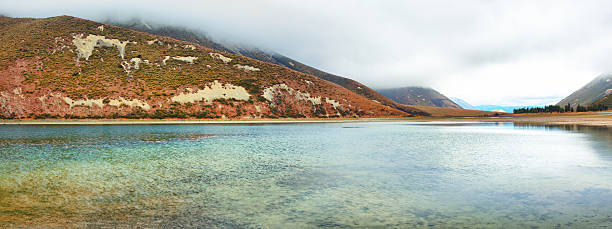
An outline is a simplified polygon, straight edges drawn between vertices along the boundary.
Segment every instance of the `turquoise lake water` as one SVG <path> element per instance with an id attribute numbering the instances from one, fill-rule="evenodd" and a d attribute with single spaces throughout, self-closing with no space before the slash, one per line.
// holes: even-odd
<path id="1" fill-rule="evenodd" d="M 245 125 L 35 126 L 0 126 L 0 227 L 146 227 L 267 228 L 351 227 L 492 228 L 612 228 L 612 131 L 594 128 L 519 126 L 509 123 L 445 123 L 373 122 L 356 123 Z"/>

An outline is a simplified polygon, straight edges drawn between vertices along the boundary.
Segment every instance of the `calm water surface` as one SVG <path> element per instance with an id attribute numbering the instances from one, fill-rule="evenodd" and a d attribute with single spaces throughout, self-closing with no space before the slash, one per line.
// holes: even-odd
<path id="1" fill-rule="evenodd" d="M 245 125 L 57 126 L 0 126 L 0 227 L 40 226 L 45 227 L 229 227 L 298 228 L 307 227 L 473 227 L 488 228 L 539 227 L 612 228 L 612 131 L 587 128 L 569 130 L 557 127 L 517 126 L 510 123 L 432 123 L 386 122 L 377 123 Z"/>

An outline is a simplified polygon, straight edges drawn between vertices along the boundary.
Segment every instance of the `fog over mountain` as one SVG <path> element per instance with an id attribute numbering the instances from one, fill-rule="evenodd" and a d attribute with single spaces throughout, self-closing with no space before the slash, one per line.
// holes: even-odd
<path id="1" fill-rule="evenodd" d="M 330 1 L 287 1 L 275 0 L 253 1 L 99 1 L 95 2 L 70 0 L 62 1 L 23 0 L 19 1 L 4 1 L 0 7 L 0 14 L 16 17 L 44 17 L 60 15 L 70 15 L 99 21 L 141 19 L 150 23 L 181 26 L 204 32 L 219 42 L 252 46 L 277 52 L 324 71 L 354 79 L 374 88 L 413 86 L 433 87 L 447 96 L 464 99 L 472 104 L 523 105 L 553 104 L 590 81 L 599 74 L 612 71 L 612 43 L 609 38 L 612 34 L 612 2 L 608 1 L 480 1 L 352 1 L 348 0 Z"/>

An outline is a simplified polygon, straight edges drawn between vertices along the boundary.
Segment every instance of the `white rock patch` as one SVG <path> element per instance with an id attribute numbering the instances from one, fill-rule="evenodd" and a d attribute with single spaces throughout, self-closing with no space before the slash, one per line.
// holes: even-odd
<path id="1" fill-rule="evenodd" d="M 149 45 L 153 45 L 155 42 L 160 41 L 158 39 L 154 39 L 154 40 L 147 41 L 148 46 Z"/>
<path id="2" fill-rule="evenodd" d="M 97 27 L 98 30 L 103 31 L 104 31 L 104 26 L 103 25 L 99 25 L 101 26 Z"/>
<path id="3" fill-rule="evenodd" d="M 224 56 L 218 53 L 209 53 L 210 56 L 214 59 L 219 59 L 226 64 L 232 61 L 232 59 Z"/>
<path id="4" fill-rule="evenodd" d="M 184 45 L 183 48 L 194 50 L 196 50 L 196 47 L 193 45 Z"/>
<path id="5" fill-rule="evenodd" d="M 77 100 L 72 100 L 72 99 L 68 97 L 64 97 L 63 100 L 72 108 L 75 106 L 82 106 L 93 107 L 93 105 L 97 105 L 98 107 L 103 108 L 104 104 L 103 103 L 103 99 L 97 99 Z"/>
<path id="6" fill-rule="evenodd" d="M 119 107 L 122 105 L 125 105 L 131 107 L 139 107 L 145 110 L 149 110 L 151 108 L 149 104 L 143 101 L 137 99 L 127 100 L 121 97 L 117 98 L 119 99 L 110 99 L 108 105 L 112 106 Z"/>
<path id="7" fill-rule="evenodd" d="M 121 65 L 128 76 L 131 77 L 132 72 L 131 68 L 132 69 L 131 61 L 129 61 L 131 62 L 123 61 L 122 60 Z"/>
<path id="8" fill-rule="evenodd" d="M 246 71 L 260 71 L 260 69 L 258 68 L 246 65 L 235 64 L 234 67 L 239 68 L 237 69 L 242 69 Z"/>
<path id="9" fill-rule="evenodd" d="M 318 105 L 316 104 L 321 104 L 321 97 L 319 96 L 315 97 L 311 97 L 309 93 L 305 92 L 301 92 L 290 87 L 285 84 L 278 84 L 268 87 L 263 90 L 263 97 L 270 102 L 273 101 L 277 93 L 279 93 L 283 90 L 287 91 L 290 95 L 294 95 L 296 99 L 305 101 L 309 101 L 313 104 Z"/>
<path id="10" fill-rule="evenodd" d="M 191 64 L 195 63 L 193 62 L 198 59 L 198 57 L 194 57 L 188 56 L 185 57 L 181 56 L 174 56 L 176 57 L 172 57 L 172 59 L 180 61 L 183 61 Z M 165 64 L 165 59 L 164 62 Z"/>
<path id="11" fill-rule="evenodd" d="M 182 93 L 171 98 L 172 102 L 178 102 L 182 104 L 187 103 L 192 103 L 200 101 L 211 102 L 216 99 L 230 99 L 243 100 L 245 101 L 249 99 L 250 95 L 245 88 L 239 86 L 235 86 L 231 84 L 226 84 L 224 85 L 215 80 L 213 83 L 195 92 L 191 93 Z"/>
<path id="12" fill-rule="evenodd" d="M 85 38 L 83 38 L 83 34 L 79 34 L 74 36 L 73 43 L 76 47 L 77 54 L 79 59 L 84 58 L 87 60 L 92 54 L 93 50 L 97 47 L 116 47 L 118 50 L 122 59 L 124 58 L 125 48 L 130 41 L 121 41 L 117 39 L 106 39 L 105 36 L 102 36 L 90 34 Z"/>
<path id="13" fill-rule="evenodd" d="M 131 64 L 132 62 L 134 66 L 134 70 L 135 68 L 136 70 L 140 68 L 139 67 L 140 62 L 141 62 L 143 61 L 139 58 L 133 58 L 130 60 Z"/>
<path id="14" fill-rule="evenodd" d="M 325 103 L 326 102 L 331 105 L 332 105 L 333 108 L 336 109 L 342 105 L 337 101 L 332 99 L 329 99 L 327 96 L 325 99 Z"/>
<path id="15" fill-rule="evenodd" d="M 166 61 L 170 59 L 170 56 L 164 56 L 164 59 L 162 61 L 163 65 L 166 65 Z"/>

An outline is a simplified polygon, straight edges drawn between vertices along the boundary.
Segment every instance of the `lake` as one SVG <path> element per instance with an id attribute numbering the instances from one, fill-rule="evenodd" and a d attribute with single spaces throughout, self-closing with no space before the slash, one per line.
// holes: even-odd
<path id="1" fill-rule="evenodd" d="M 593 128 L 532 126 L 507 123 L 397 122 L 248 125 L 118 125 L 0 126 L 0 227 L 38 226 L 47 227 L 196 227 L 219 228 L 390 227 L 549 228 L 553 227 L 574 228 L 612 227 L 612 130 Z"/>

